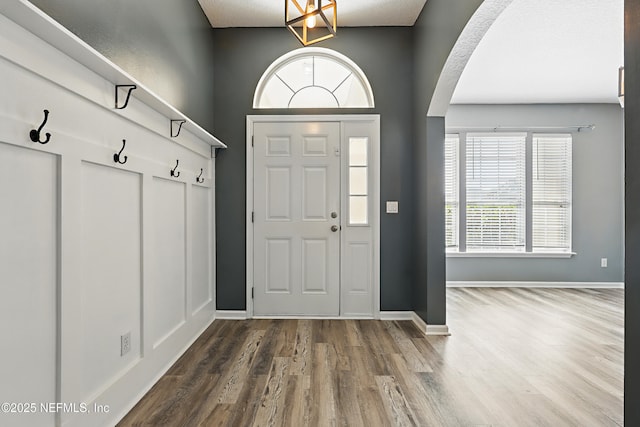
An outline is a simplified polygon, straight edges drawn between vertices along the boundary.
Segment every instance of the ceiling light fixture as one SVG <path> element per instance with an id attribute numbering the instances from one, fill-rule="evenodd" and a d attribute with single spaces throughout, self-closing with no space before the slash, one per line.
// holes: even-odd
<path id="1" fill-rule="evenodd" d="M 619 101 L 623 109 L 624 107 L 624 88 L 625 90 L 624 83 L 624 67 L 622 66 L 623 67 L 619 67 L 618 78 L 618 95 Z"/>
<path id="2" fill-rule="evenodd" d="M 302 6 L 298 0 L 285 0 L 285 24 L 301 43 L 306 46 L 334 37 L 336 35 L 337 23 L 337 11 L 336 0 L 302 0 L 303 4 Z"/>

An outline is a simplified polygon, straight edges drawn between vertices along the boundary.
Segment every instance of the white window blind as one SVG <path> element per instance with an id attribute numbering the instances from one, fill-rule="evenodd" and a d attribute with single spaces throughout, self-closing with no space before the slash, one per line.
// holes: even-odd
<path id="1" fill-rule="evenodd" d="M 571 160 L 572 146 L 572 140 L 571 135 L 551 135 L 533 134 L 532 173 L 532 201 L 533 205 L 532 226 L 533 251 L 550 251 L 569 252 L 571 248 L 571 188 L 572 164 Z"/>
<path id="2" fill-rule="evenodd" d="M 466 239 L 467 251 L 525 251 L 525 150 L 526 134 L 468 134 L 466 148 Z"/>
<path id="3" fill-rule="evenodd" d="M 459 134 L 447 134 L 445 140 L 444 155 L 445 153 L 445 242 L 447 250 L 455 250 L 458 246 L 458 234 L 459 185 L 458 157 L 459 149 Z"/>

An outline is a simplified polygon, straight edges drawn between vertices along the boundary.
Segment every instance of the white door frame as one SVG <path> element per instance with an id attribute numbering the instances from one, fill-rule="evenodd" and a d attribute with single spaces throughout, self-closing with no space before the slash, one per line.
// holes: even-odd
<path id="1" fill-rule="evenodd" d="M 341 126 L 341 147 L 344 135 L 343 128 L 345 122 L 374 122 L 378 133 L 375 143 L 372 147 L 374 157 L 371 169 L 373 176 L 373 204 L 375 211 L 372 219 L 373 237 L 373 264 L 372 268 L 373 290 L 373 319 L 380 319 L 380 185 L 380 142 L 379 131 L 380 115 L 342 114 L 344 115 L 248 115 L 246 122 L 246 314 L 247 318 L 252 318 L 254 311 L 252 294 L 254 257 L 253 224 L 252 220 L 254 188 L 254 178 L 252 140 L 254 122 L 339 122 Z"/>

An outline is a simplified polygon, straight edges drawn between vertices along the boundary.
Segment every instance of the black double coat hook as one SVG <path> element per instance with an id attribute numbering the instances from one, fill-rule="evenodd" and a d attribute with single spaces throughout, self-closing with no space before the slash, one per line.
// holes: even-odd
<path id="1" fill-rule="evenodd" d="M 171 168 L 170 174 L 172 177 L 176 177 L 176 178 L 180 176 L 180 172 L 176 172 L 179 162 L 179 160 L 176 160 L 176 165 L 172 170 Z"/>
<path id="2" fill-rule="evenodd" d="M 121 150 L 113 155 L 114 162 L 118 163 L 119 164 L 125 164 L 127 161 L 127 157 L 126 155 L 122 156 L 122 153 L 125 148 L 126 142 L 125 138 L 122 140 L 123 144 Z M 121 162 L 121 158 L 123 159 Z"/>
<path id="3" fill-rule="evenodd" d="M 49 112 L 46 108 L 44 111 L 44 120 L 37 130 L 33 128 L 30 132 L 30 137 L 33 142 L 37 142 L 41 144 L 46 144 L 50 141 L 51 135 L 49 132 L 45 133 L 45 140 L 43 141 L 40 140 L 41 136 L 41 132 L 46 123 L 47 123 Z"/>

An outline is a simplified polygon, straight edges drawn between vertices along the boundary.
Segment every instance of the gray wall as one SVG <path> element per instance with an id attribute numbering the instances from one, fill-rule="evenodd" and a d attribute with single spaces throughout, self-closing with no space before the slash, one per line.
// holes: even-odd
<path id="1" fill-rule="evenodd" d="M 210 132 L 213 127 L 213 68 L 212 29 L 197 1 L 193 0 L 32 0 L 30 1 L 172 105 Z"/>
<path id="2" fill-rule="evenodd" d="M 253 114 L 330 114 L 362 113 L 381 115 L 381 202 L 398 199 L 400 206 L 400 215 L 381 214 L 381 309 L 386 310 L 411 310 L 413 280 L 411 258 L 412 215 L 413 209 L 411 160 L 412 154 L 412 49 L 411 28 L 380 27 L 376 28 L 340 28 L 337 38 L 319 44 L 350 57 L 367 75 L 374 93 L 376 105 L 375 109 L 355 110 L 351 109 L 327 110 L 252 110 L 252 102 L 255 89 L 262 74 L 272 62 L 282 55 L 301 46 L 285 28 L 237 29 L 214 29 L 216 61 L 215 68 L 214 134 L 230 146 L 228 150 L 220 152 L 216 167 L 217 237 L 217 309 L 232 310 L 244 310 L 246 305 L 245 220 L 246 189 L 245 174 L 246 140 L 245 130 L 246 116 Z"/>
<path id="3" fill-rule="evenodd" d="M 249 33 L 235 46 L 249 49 L 233 52 L 233 29 L 227 36 L 219 35 L 216 52 L 224 53 L 229 64 L 216 56 L 216 71 L 230 69 L 215 87 L 224 91 L 213 96 L 213 52 L 211 48 L 211 31 L 197 3 L 192 0 L 118 0 L 102 1 L 72 0 L 31 0 L 38 6 L 208 130 L 219 130 L 232 139 L 231 149 L 220 156 L 218 179 L 239 191 L 226 191 L 218 184 L 219 202 L 229 203 L 229 207 L 218 205 L 219 219 L 226 220 L 231 231 L 218 243 L 219 266 L 223 269 L 217 279 L 229 280 L 230 284 L 223 290 L 224 308 L 244 308 L 244 269 L 238 267 L 244 258 L 244 226 L 244 191 L 244 137 L 231 130 L 234 125 L 244 129 L 244 114 L 233 114 L 233 125 L 214 121 L 212 103 L 216 101 L 216 112 L 228 105 L 239 112 L 252 104 L 245 94 L 255 89 L 255 73 L 261 73 L 277 55 L 296 47 L 290 36 L 272 36 L 280 45 L 266 54 L 250 47 Z M 404 93 L 408 105 L 398 102 L 399 114 L 407 114 L 403 120 L 384 124 L 389 119 L 381 110 L 385 143 L 384 154 L 390 156 L 390 161 L 383 163 L 383 177 L 389 179 L 381 199 L 396 198 L 401 201 L 401 209 L 415 202 L 415 233 L 404 224 L 410 213 L 392 219 L 383 217 L 383 228 L 387 234 L 383 241 L 383 265 L 391 265 L 385 270 L 383 307 L 390 309 L 414 308 L 428 323 L 443 323 L 445 314 L 443 283 L 438 279 L 429 283 L 425 264 L 430 246 L 432 254 L 443 250 L 444 242 L 428 243 L 426 222 L 428 209 L 427 172 L 423 165 L 427 156 L 426 111 L 443 64 L 459 33 L 482 0 L 428 0 L 413 32 L 415 49 L 414 83 L 415 95 Z M 626 147 L 625 320 L 625 419 L 626 425 L 640 425 L 640 364 L 636 363 L 640 356 L 640 205 L 640 127 L 640 17 L 640 1 L 625 0 L 625 60 L 626 74 L 625 143 Z M 384 68 L 390 80 L 397 81 L 405 77 L 394 72 L 393 59 L 404 65 L 411 55 L 406 46 L 399 46 L 397 55 L 392 48 L 389 59 L 379 54 L 374 44 L 363 40 L 360 48 L 352 46 L 353 52 L 345 52 L 355 60 L 373 80 L 371 68 Z M 415 285 L 411 291 L 411 266 L 401 259 L 389 260 L 388 252 L 399 247 L 408 256 L 415 250 L 412 260 L 416 270 Z M 255 55 L 254 66 L 244 69 L 234 55 Z M 413 154 L 418 184 L 414 192 L 411 186 L 411 161 L 406 159 Z M 413 114 L 415 133 L 407 132 L 406 118 Z M 408 154 L 405 139 L 408 135 L 415 143 L 415 151 Z M 374 85 L 379 105 L 387 91 L 379 89 Z M 445 272 L 437 257 L 432 262 L 437 271 Z M 224 87 L 235 82 L 251 86 Z M 435 129 L 435 140 L 442 138 L 440 130 Z M 397 140 L 400 149 L 388 145 Z M 393 273 L 399 273 L 397 285 Z M 401 173 L 393 177 L 394 170 Z"/>
<path id="4" fill-rule="evenodd" d="M 593 131 L 573 132 L 573 198 L 572 241 L 574 256 L 568 259 L 534 258 L 447 258 L 447 281 L 547 281 L 570 282 L 622 282 L 624 278 L 624 227 L 623 223 L 624 179 L 624 169 L 623 112 L 619 104 L 566 104 L 562 105 L 451 105 L 446 117 L 446 127 L 477 127 L 484 128 L 498 126 L 528 128 L 596 124 Z M 608 268 L 600 268 L 600 259 L 608 257 Z"/>
<path id="5" fill-rule="evenodd" d="M 625 426 L 640 426 L 640 387 L 640 354 L 640 166 L 640 87 L 640 0 L 625 0 L 625 130 L 626 172 L 625 223 L 626 227 L 625 236 L 625 350 L 624 358 L 625 362 Z"/>
<path id="6" fill-rule="evenodd" d="M 413 241 L 415 280 L 413 292 L 413 309 L 428 324 L 437 325 L 446 323 L 444 235 L 444 117 L 427 119 L 427 113 L 440 74 L 450 52 L 467 22 L 483 0 L 428 0 L 414 26 L 414 70 L 415 70 L 413 107 L 414 127 L 414 156 L 413 160 L 415 189 L 413 193 L 415 208 Z"/>

